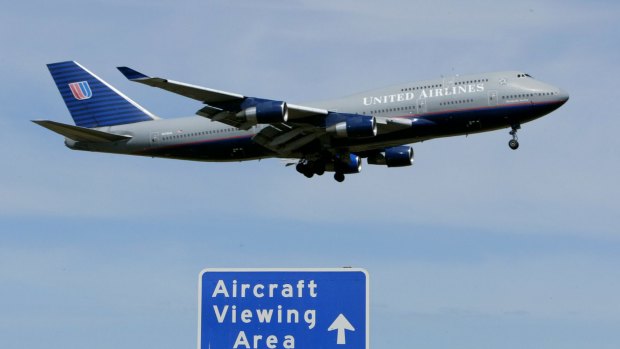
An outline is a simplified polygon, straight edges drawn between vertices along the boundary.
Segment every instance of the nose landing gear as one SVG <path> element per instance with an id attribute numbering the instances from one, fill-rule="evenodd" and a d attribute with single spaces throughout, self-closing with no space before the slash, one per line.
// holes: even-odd
<path id="1" fill-rule="evenodd" d="M 512 137 L 508 144 L 511 149 L 514 150 L 518 149 L 519 145 L 517 134 L 518 129 L 520 129 L 520 125 L 516 124 L 518 125 L 512 125 L 512 129 L 509 133 Z"/>

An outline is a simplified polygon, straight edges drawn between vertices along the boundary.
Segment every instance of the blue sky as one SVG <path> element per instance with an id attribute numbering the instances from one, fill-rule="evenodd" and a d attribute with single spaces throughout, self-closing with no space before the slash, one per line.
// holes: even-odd
<path id="1" fill-rule="evenodd" d="M 616 114 L 619 52 L 616 33 L 620 4 L 608 1 L 433 2 L 389 1 L 144 1 L 140 0 L 74 1 L 7 3 L 0 14 L 0 73 L 4 81 L 0 101 L 0 348 L 193 348 L 196 342 L 197 276 L 204 267 L 365 267 L 371 274 L 371 344 L 373 348 L 411 347 L 438 348 L 619 348 L 620 284 L 619 136 L 620 122 Z M 195 102 L 127 81 L 114 67 L 125 65 L 152 74 L 229 91 L 296 102 L 318 100 L 387 85 L 454 74 L 518 69 L 569 91 L 571 100 L 555 113 L 523 126 L 519 134 L 521 147 L 515 152 L 507 148 L 508 130 L 415 144 L 416 164 L 411 168 L 389 169 L 369 166 L 340 185 L 328 176 L 308 180 L 275 160 L 227 164 L 187 162 L 69 151 L 59 137 L 29 122 L 42 117 L 68 123 L 72 121 L 44 64 L 73 58 L 161 117 L 189 116 L 201 107 Z"/>

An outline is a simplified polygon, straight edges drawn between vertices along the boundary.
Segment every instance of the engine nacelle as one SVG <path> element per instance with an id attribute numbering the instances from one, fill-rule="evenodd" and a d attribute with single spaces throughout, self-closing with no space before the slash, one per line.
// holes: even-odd
<path id="1" fill-rule="evenodd" d="M 347 114 L 335 113 L 330 117 L 337 120 L 339 120 L 326 128 L 327 132 L 338 138 L 363 138 L 376 136 L 377 130 L 376 120 L 374 116 L 370 116 L 355 114 Z"/>
<path id="2" fill-rule="evenodd" d="M 288 121 L 288 108 L 286 102 L 275 101 L 261 102 L 255 106 L 243 110 L 236 114 L 236 116 L 246 122 L 253 124 L 270 124 L 284 122 Z"/>
<path id="3" fill-rule="evenodd" d="M 408 146 L 398 146 L 396 147 L 386 148 L 384 152 L 374 154 L 368 157 L 368 163 L 375 165 L 385 165 L 388 167 L 398 167 L 411 166 L 414 161 L 414 152 L 412 147 Z"/>
<path id="4" fill-rule="evenodd" d="M 331 172 L 339 172 L 345 174 L 352 174 L 361 172 L 362 166 L 362 162 L 360 157 L 354 154 L 350 154 L 347 156 L 339 157 L 330 162 L 325 165 L 325 170 Z"/>

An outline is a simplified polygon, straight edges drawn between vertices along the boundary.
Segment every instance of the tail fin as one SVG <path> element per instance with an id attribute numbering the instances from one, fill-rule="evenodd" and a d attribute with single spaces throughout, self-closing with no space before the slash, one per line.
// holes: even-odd
<path id="1" fill-rule="evenodd" d="M 158 119 L 157 117 L 76 62 L 72 61 L 48 64 L 47 66 L 77 126 L 90 128 L 133 123 Z"/>

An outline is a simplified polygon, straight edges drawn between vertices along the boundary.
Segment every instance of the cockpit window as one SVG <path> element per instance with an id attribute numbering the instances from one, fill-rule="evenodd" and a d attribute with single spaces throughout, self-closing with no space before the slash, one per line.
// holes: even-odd
<path id="1" fill-rule="evenodd" d="M 518 78 L 522 78 L 527 77 L 532 78 L 532 76 L 526 73 L 521 73 L 517 75 Z"/>

